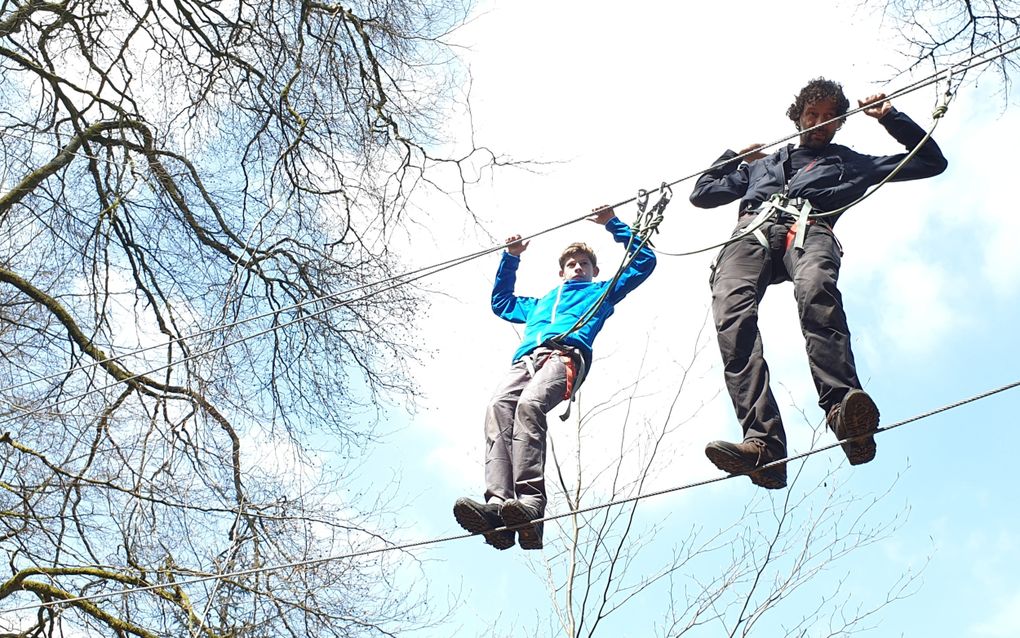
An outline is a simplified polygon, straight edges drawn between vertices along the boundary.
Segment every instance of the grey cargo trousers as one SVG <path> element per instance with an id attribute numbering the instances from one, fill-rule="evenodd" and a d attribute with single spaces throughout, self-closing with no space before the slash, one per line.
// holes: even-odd
<path id="1" fill-rule="evenodd" d="M 524 360 L 517 361 L 498 387 L 487 408 L 485 422 L 486 451 L 485 456 L 485 502 L 500 503 L 514 498 L 543 512 L 547 502 L 544 477 L 547 425 L 546 413 L 563 400 L 567 385 L 567 354 L 545 347 L 541 347 L 530 353 L 536 369 L 532 377 Z"/>
<path id="2" fill-rule="evenodd" d="M 784 223 L 770 222 L 761 228 L 768 243 L 767 247 L 752 235 L 724 247 L 720 252 L 711 279 L 713 313 L 724 366 L 725 382 L 746 440 L 756 438 L 763 440 L 774 458 L 786 457 L 786 437 L 778 407 L 770 387 L 769 369 L 763 355 L 762 341 L 758 326 L 758 307 L 769 285 L 792 280 L 811 373 L 819 396 L 818 405 L 827 413 L 851 389 L 860 387 L 850 343 L 850 335 L 837 282 L 841 260 L 841 249 L 831 229 L 818 223 L 807 228 L 803 249 L 785 246 L 791 221 Z M 738 232 L 751 221 L 745 217 L 737 227 Z"/>

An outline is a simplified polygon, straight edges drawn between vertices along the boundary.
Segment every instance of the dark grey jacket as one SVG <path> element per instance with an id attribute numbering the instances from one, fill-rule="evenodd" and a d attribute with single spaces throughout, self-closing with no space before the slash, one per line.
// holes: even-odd
<path id="1" fill-rule="evenodd" d="M 790 179 L 788 196 L 809 200 L 815 211 L 831 211 L 850 203 L 865 193 L 868 188 L 888 176 L 908 153 L 880 156 L 864 155 L 837 144 L 830 144 L 816 153 L 817 158 Z M 699 177 L 690 198 L 692 204 L 701 208 L 712 208 L 740 199 L 739 214 L 754 209 L 772 195 L 783 190 L 785 183 L 784 165 L 792 148 L 792 143 L 761 159 L 748 164 L 734 159 L 738 153 L 728 149 L 717 161 L 714 167 Z M 892 181 L 914 180 L 938 175 L 946 169 L 947 161 L 933 139 L 929 139 L 913 158 L 897 174 Z M 923 139 L 926 132 L 906 115 L 894 109 L 879 120 L 888 133 L 909 151 Z M 836 218 L 828 218 L 827 223 L 834 224 Z"/>

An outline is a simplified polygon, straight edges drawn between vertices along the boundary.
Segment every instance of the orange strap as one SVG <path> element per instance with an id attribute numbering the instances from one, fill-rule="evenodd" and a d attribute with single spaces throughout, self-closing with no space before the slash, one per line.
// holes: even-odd
<path id="1" fill-rule="evenodd" d="M 566 368 L 566 386 L 563 398 L 563 400 L 568 400 L 571 398 L 576 377 L 576 365 L 573 358 L 566 354 L 561 353 L 560 356 Z"/>
<path id="2" fill-rule="evenodd" d="M 785 246 L 785 250 L 788 251 L 793 244 L 795 240 L 797 232 L 798 226 L 798 222 L 794 222 L 788 231 L 786 235 Z M 809 226 L 815 224 L 815 220 L 812 219 L 807 222 Z"/>

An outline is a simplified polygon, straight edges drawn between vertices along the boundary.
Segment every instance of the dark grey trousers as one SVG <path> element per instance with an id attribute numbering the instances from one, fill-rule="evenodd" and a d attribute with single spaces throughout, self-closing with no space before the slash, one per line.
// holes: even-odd
<path id="1" fill-rule="evenodd" d="M 746 440 L 756 438 L 764 440 L 773 456 L 786 456 L 786 438 L 779 410 L 769 384 L 769 369 L 764 357 L 758 323 L 758 307 L 769 285 L 792 280 L 811 373 L 819 396 L 818 404 L 827 413 L 851 388 L 860 388 L 850 344 L 850 335 L 837 282 L 841 260 L 841 249 L 828 227 L 815 224 L 807 228 L 803 249 L 785 249 L 786 234 L 790 224 L 770 223 L 761 228 L 770 246 L 765 247 L 752 235 L 724 247 L 720 252 L 711 279 L 714 318 L 724 366 L 725 381 Z M 749 219 L 738 225 L 738 230 L 746 226 Z"/>
<path id="2" fill-rule="evenodd" d="M 500 503 L 514 498 L 543 512 L 547 501 L 544 478 L 547 425 L 546 413 L 562 401 L 567 386 L 565 354 L 541 346 L 531 354 L 536 364 L 536 371 L 532 377 L 524 360 L 515 363 L 495 392 L 486 411 L 485 424 L 486 449 L 485 462 L 485 502 Z"/>

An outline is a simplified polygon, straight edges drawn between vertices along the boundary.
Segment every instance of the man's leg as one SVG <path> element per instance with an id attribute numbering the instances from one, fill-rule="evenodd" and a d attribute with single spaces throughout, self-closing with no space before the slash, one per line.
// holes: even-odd
<path id="1" fill-rule="evenodd" d="M 769 369 L 763 355 L 761 336 L 758 327 L 758 306 L 773 276 L 771 253 L 751 236 L 723 248 L 711 280 L 712 294 L 712 307 L 720 350 L 724 366 L 724 377 L 738 420 L 744 432 L 744 440 L 758 439 L 766 444 L 768 456 L 781 458 L 786 456 L 786 440 L 779 410 L 769 386 Z"/>
<path id="2" fill-rule="evenodd" d="M 826 412 L 839 402 L 850 389 L 860 388 L 850 343 L 850 335 L 841 295 L 837 287 L 841 258 L 839 248 L 832 233 L 814 224 L 809 226 L 802 251 L 792 248 L 786 253 L 785 261 L 792 278 L 811 372 L 819 397 L 819 404 Z"/>
<path id="3" fill-rule="evenodd" d="M 786 266 L 792 277 L 810 368 L 819 397 L 819 405 L 825 411 L 829 424 L 840 439 L 868 434 L 877 428 L 879 414 L 874 402 L 861 389 L 851 347 L 851 338 L 840 292 L 837 287 L 841 258 L 839 247 L 833 235 L 825 228 L 816 225 L 808 228 L 803 250 L 790 249 L 785 258 Z M 843 445 L 851 464 L 865 463 L 874 458 L 876 449 L 874 438 L 870 436 Z"/>

